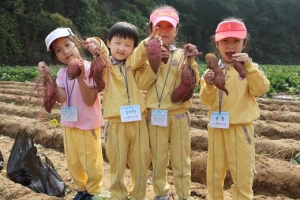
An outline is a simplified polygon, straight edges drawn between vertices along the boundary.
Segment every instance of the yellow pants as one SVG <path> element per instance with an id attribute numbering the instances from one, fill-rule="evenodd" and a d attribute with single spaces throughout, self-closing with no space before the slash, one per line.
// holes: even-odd
<path id="1" fill-rule="evenodd" d="M 103 168 L 103 161 L 101 141 L 100 132 L 100 128 L 92 130 L 82 130 L 75 128 L 70 128 L 64 127 L 64 145 L 67 162 L 69 170 L 74 181 L 78 187 L 79 191 L 87 190 L 88 193 L 93 195 L 101 193 L 102 182 Z"/>
<path id="2" fill-rule="evenodd" d="M 253 173 L 255 162 L 255 154 L 254 135 L 253 124 L 247 124 L 245 125 L 230 125 L 230 129 L 225 129 L 209 128 L 208 131 L 209 140 L 208 149 L 207 176 L 207 183 L 209 198 L 209 200 L 224 200 L 223 189 L 224 179 L 228 168 L 234 183 L 231 187 L 234 200 L 249 200 L 253 199 L 253 192 L 252 188 L 253 180 Z"/>
<path id="3" fill-rule="evenodd" d="M 172 169 L 176 192 L 179 198 L 188 199 L 190 195 L 191 173 L 191 167 L 190 156 L 191 148 L 189 130 L 189 113 L 181 113 L 183 114 L 172 115 L 168 115 L 168 123 L 167 127 L 157 126 L 151 125 L 151 120 L 149 123 L 150 140 L 152 156 L 153 168 L 153 185 L 155 196 L 166 196 L 169 191 L 169 185 L 167 181 L 167 169 L 169 162 L 169 154 L 170 157 Z"/>
<path id="4" fill-rule="evenodd" d="M 146 194 L 147 178 L 147 171 L 151 162 L 148 130 L 146 120 L 142 118 L 142 121 L 121 123 L 122 122 L 113 122 L 111 121 L 105 126 L 108 131 L 108 135 L 106 145 L 106 152 L 110 165 L 110 175 L 111 181 L 110 190 L 113 200 L 119 200 L 126 199 L 127 195 L 129 194 L 132 200 L 141 200 L 145 199 Z M 129 192 L 125 183 L 124 177 L 125 175 L 126 165 L 128 165 L 130 169 L 131 177 L 131 186 Z"/>

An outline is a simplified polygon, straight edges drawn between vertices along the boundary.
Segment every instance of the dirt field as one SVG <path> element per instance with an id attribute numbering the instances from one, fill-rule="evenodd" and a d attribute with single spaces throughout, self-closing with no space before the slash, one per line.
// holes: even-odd
<path id="1" fill-rule="evenodd" d="M 34 199 L 38 200 L 59 199 L 72 199 L 76 192 L 76 187 L 73 183 L 67 168 L 63 148 L 62 128 L 60 126 L 54 127 L 50 124 L 50 119 L 57 119 L 59 122 L 59 106 L 55 107 L 51 114 L 45 112 L 39 105 L 35 97 L 29 101 L 29 93 L 33 88 L 33 84 L 13 82 L 0 82 L 0 149 L 4 157 L 4 168 L 0 174 L 0 199 L 9 200 L 19 199 L 28 200 Z M 300 199 L 300 165 L 292 164 L 288 161 L 300 151 L 300 101 L 294 101 L 259 98 L 258 100 L 261 111 L 261 118 L 255 122 L 256 141 L 256 171 L 253 188 L 256 200 L 261 199 L 274 199 L 279 200 Z M 44 153 L 48 156 L 63 179 L 67 186 L 66 196 L 62 198 L 53 197 L 43 194 L 39 194 L 34 192 L 28 188 L 13 182 L 6 176 L 6 165 L 15 136 L 20 129 L 24 129 L 34 136 L 34 140 L 39 152 Z M 192 117 L 192 127 L 191 132 L 192 144 L 192 180 L 191 195 L 193 199 L 207 199 L 206 182 L 207 132 L 206 128 L 208 121 L 206 117 L 207 107 L 201 104 L 196 93 L 193 98 L 194 105 L 190 110 Z M 109 184 L 109 166 L 106 160 L 104 166 L 103 190 L 108 190 Z M 230 186 L 232 182 L 229 174 L 227 175 L 224 187 L 226 190 L 226 199 L 231 199 Z M 147 199 L 153 199 L 153 192 L 151 182 L 151 170 L 149 170 L 149 183 L 147 193 Z M 172 176 L 172 171 L 169 169 L 169 181 L 172 186 L 173 183 Z M 130 175 L 128 170 L 125 178 L 130 185 Z M 105 144 L 103 144 L 103 152 L 105 156 Z M 174 186 L 170 188 L 174 193 Z"/>

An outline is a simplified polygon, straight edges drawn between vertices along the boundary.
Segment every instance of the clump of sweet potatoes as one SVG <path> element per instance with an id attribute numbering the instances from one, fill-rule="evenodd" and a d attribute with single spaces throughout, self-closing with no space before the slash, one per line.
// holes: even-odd
<path id="1" fill-rule="evenodd" d="M 93 78 L 93 80 L 98 90 L 98 92 L 100 92 L 104 89 L 106 85 L 103 75 L 105 68 L 108 68 L 108 70 L 111 70 L 111 63 L 108 56 L 105 54 L 104 50 L 97 50 L 97 52 L 93 59 L 91 63 L 91 67 L 89 75 L 89 79 Z"/>
<path id="2" fill-rule="evenodd" d="M 71 60 L 68 65 L 67 68 L 68 79 L 71 80 L 72 80 L 79 76 L 81 72 L 80 67 L 79 69 L 80 60 L 76 58 L 72 60 Z"/>
<path id="3" fill-rule="evenodd" d="M 235 61 L 234 60 L 233 65 L 234 69 L 239 73 L 239 75 L 241 78 L 245 78 L 246 76 L 246 70 L 244 66 L 244 63 L 243 62 Z"/>
<path id="4" fill-rule="evenodd" d="M 173 103 L 180 102 L 184 102 L 188 100 L 192 97 L 196 80 L 195 72 L 191 69 L 191 65 L 187 63 L 183 68 L 181 76 L 181 82 L 178 87 L 174 89 L 171 95 L 171 100 Z"/>
<path id="5" fill-rule="evenodd" d="M 182 69 L 181 77 L 181 81 L 178 87 L 174 89 L 171 95 L 171 100 L 173 103 L 180 102 L 184 102 L 190 100 L 192 97 L 194 92 L 194 88 L 196 84 L 196 74 L 194 70 L 192 68 L 187 58 L 192 57 L 201 56 L 202 54 L 202 52 L 194 53 L 187 51 L 187 48 L 184 48 L 184 63 Z"/>
<path id="6" fill-rule="evenodd" d="M 165 64 L 168 62 L 169 56 L 163 56 L 162 53 L 163 51 L 167 53 L 169 48 L 165 45 L 163 43 L 160 37 L 156 37 L 152 39 L 147 43 L 146 50 L 147 55 L 150 66 L 154 72 L 156 74 L 159 68 L 161 62 L 162 60 Z M 167 54 L 163 54 L 165 55 L 169 55 L 168 52 Z"/>
<path id="7" fill-rule="evenodd" d="M 105 82 L 103 78 L 103 73 L 106 66 L 102 59 L 98 56 L 91 62 L 91 67 L 90 71 L 89 78 L 93 78 L 94 81 L 96 86 L 99 92 L 103 90 L 105 87 Z"/>
<path id="8" fill-rule="evenodd" d="M 213 70 L 214 74 L 214 83 L 216 87 L 223 91 L 228 95 L 228 91 L 225 87 L 226 80 L 225 79 L 225 75 L 221 68 L 220 68 L 218 64 L 218 60 L 216 56 L 212 53 L 208 53 L 207 55 L 206 53 L 205 59 L 207 66 L 209 69 Z"/>

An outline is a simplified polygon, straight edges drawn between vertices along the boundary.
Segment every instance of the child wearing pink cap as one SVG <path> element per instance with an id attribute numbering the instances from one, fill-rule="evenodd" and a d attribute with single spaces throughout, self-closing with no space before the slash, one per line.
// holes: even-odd
<path id="1" fill-rule="evenodd" d="M 225 75 L 225 86 L 228 91 L 228 96 L 214 85 L 214 72 L 208 68 L 201 79 L 200 101 L 209 107 L 208 116 L 210 120 L 208 127 L 208 142 L 207 183 L 209 199 L 214 200 L 220 200 L 224 199 L 223 190 L 224 181 L 227 170 L 229 170 L 234 183 L 231 187 L 234 200 L 249 200 L 253 198 L 252 183 L 253 185 L 253 175 L 255 160 L 254 131 L 252 122 L 259 118 L 260 111 L 256 100 L 256 96 L 260 96 L 264 94 L 268 91 L 270 82 L 266 77 L 258 64 L 254 63 L 247 53 L 242 52 L 248 42 L 249 38 L 245 25 L 241 20 L 234 18 L 228 18 L 218 24 L 214 37 L 214 42 L 221 56 L 221 58 L 218 63 Z M 233 68 L 234 62 L 242 62 L 245 72 L 245 76 L 241 77 L 239 73 Z"/>
<path id="2" fill-rule="evenodd" d="M 152 181 L 155 195 L 154 200 L 166 200 L 171 199 L 169 192 L 169 185 L 167 179 L 167 170 L 170 158 L 171 162 L 175 188 L 178 199 L 188 199 L 190 195 L 191 173 L 191 167 L 190 154 L 191 150 L 189 130 L 190 130 L 190 121 L 188 109 L 192 106 L 191 100 L 189 99 L 176 102 L 172 101 L 171 95 L 175 89 L 181 82 L 181 69 L 183 65 L 184 51 L 194 54 L 198 53 L 197 46 L 190 44 L 186 44 L 183 48 L 178 48 L 173 45 L 174 39 L 178 31 L 179 18 L 178 13 L 173 7 L 167 6 L 163 6 L 154 10 L 150 16 L 150 21 L 149 28 L 151 35 L 140 43 L 137 48 L 134 60 L 136 64 L 131 65 L 134 72 L 137 83 L 141 89 L 147 91 L 145 97 L 145 102 L 148 109 L 148 124 L 149 130 L 153 169 L 153 174 Z M 168 62 L 160 62 L 159 69 L 155 72 L 149 65 L 142 67 L 141 65 L 147 61 L 147 48 L 148 42 L 159 35 L 164 45 L 168 48 L 167 52 L 162 50 L 162 54 L 169 54 Z M 195 60 L 195 57 L 191 56 L 188 60 L 195 75 L 196 83 L 199 81 L 198 65 Z"/>

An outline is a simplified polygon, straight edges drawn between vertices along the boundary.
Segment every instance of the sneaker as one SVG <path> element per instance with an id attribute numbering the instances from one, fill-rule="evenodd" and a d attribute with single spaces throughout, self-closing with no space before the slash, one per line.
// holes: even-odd
<path id="1" fill-rule="evenodd" d="M 164 197 L 162 196 L 156 196 L 155 195 L 154 200 L 170 200 L 170 196 L 169 195 L 165 196 Z"/>
<path id="2" fill-rule="evenodd" d="M 94 196 L 95 195 L 88 194 L 87 192 L 88 195 L 83 199 L 86 200 L 92 200 Z"/>
<path id="3" fill-rule="evenodd" d="M 84 200 L 89 194 L 85 191 L 81 191 L 77 192 L 76 196 L 72 199 L 74 200 Z"/>

